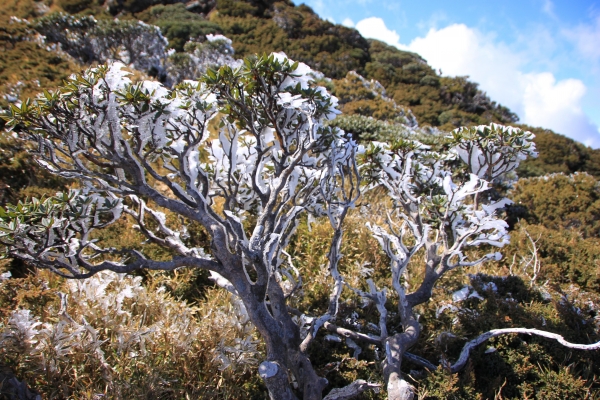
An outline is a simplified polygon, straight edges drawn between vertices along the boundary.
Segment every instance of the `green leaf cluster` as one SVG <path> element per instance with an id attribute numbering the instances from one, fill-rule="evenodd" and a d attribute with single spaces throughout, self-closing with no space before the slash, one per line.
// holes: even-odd
<path id="1" fill-rule="evenodd" d="M 74 197 L 74 193 L 60 193 L 52 197 L 39 200 L 36 198 L 26 201 L 20 201 L 15 205 L 8 205 L 5 207 L 0 207 L 0 241 L 3 245 L 12 244 L 15 240 L 15 235 L 21 235 L 33 237 L 42 232 L 48 231 L 52 229 L 57 221 L 57 216 L 66 211 L 69 203 Z"/>

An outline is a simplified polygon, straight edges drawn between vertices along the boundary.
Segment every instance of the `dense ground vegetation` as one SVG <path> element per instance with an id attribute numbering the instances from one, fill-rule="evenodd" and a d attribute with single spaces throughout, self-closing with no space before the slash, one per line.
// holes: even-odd
<path id="1" fill-rule="evenodd" d="M 13 310 L 32 310 L 30 315 L 19 314 L 27 324 L 45 323 L 28 340 L 29 348 L 3 348 L 0 363 L 47 398 L 91 398 L 104 393 L 115 398 L 240 398 L 239 386 L 248 397 L 264 398 L 265 393 L 252 357 L 243 358 L 243 350 L 264 351 L 256 345 L 257 335 L 240 314 L 234 327 L 222 315 L 236 310 L 236 304 L 214 288 L 204 273 L 144 274 L 138 279 L 102 275 L 106 285 L 102 296 L 87 300 L 84 285 L 70 283 L 42 272 L 32 272 L 16 261 L 6 260 L 2 264 L 4 275 L 0 283 L 0 313 L 3 344 L 19 329 Z M 5 109 L 20 99 L 33 96 L 42 89 L 56 88 L 70 73 L 80 71 L 84 64 L 36 37 L 34 21 L 59 11 L 92 15 L 98 20 L 140 20 L 159 27 L 177 54 L 184 54 L 187 41 L 203 41 L 206 34 L 223 34 L 231 39 L 236 57 L 281 50 L 325 74 L 319 82 L 339 97 L 343 116 L 331 122 L 363 141 L 396 139 L 410 126 L 420 125 L 419 140 L 444 149 L 443 132 L 464 125 L 518 122 L 511 111 L 491 100 L 465 77 L 443 77 L 416 54 L 401 51 L 377 41 L 365 40 L 354 30 L 322 20 L 310 8 L 285 1 L 198 1 L 193 6 L 177 1 L 139 0 L 113 1 L 80 0 L 6 1 L 0 5 L 0 107 Z M 559 332 L 572 342 L 589 343 L 598 340 L 600 292 L 600 222 L 600 153 L 546 129 L 525 127 L 535 133 L 539 158 L 525 161 L 517 171 L 521 178 L 508 194 L 516 203 L 508 212 L 513 239 L 502 260 L 471 271 L 471 276 L 449 275 L 435 291 L 433 305 L 418 309 L 424 337 L 429 338 L 412 352 L 433 361 L 442 356 L 453 362 L 466 339 L 491 328 L 525 326 Z M 598 398 L 600 366 L 596 354 L 565 350 L 545 340 L 521 336 L 497 338 L 476 350 L 466 370 L 452 375 L 442 368 L 425 373 L 406 362 L 405 373 L 413 373 L 419 399 L 532 398 L 545 399 Z M 0 202 L 4 204 L 33 196 L 38 197 L 78 184 L 56 179 L 36 167 L 26 147 L 4 131 L 0 140 Z M 290 254 L 306 272 L 303 305 L 322 310 L 329 294 L 326 281 L 319 267 L 327 262 L 327 240 L 332 233 L 327 221 L 301 222 Z M 338 387 L 355 379 L 382 380 L 372 367 L 377 361 L 375 351 L 364 351 L 356 359 L 344 344 L 331 341 L 328 350 L 313 349 L 319 373 Z M 384 285 L 386 257 L 365 227 L 350 214 L 340 269 L 358 275 L 371 268 L 375 282 Z M 190 341 L 145 333 L 173 323 L 170 312 L 189 316 Z M 374 323 L 372 308 L 361 309 L 356 316 L 349 311 L 361 300 L 350 298 L 344 311 L 346 325 Z M 105 236 L 108 243 L 139 243 L 140 239 L 124 221 Z M 121 287 L 144 295 L 137 305 L 126 295 L 118 311 L 100 300 L 115 295 Z M 191 225 L 188 232 L 198 245 L 208 240 L 200 228 Z M 477 295 L 459 301 L 452 295 L 464 288 Z M 44 343 L 44 351 L 34 351 L 33 343 Z M 144 353 L 142 343 L 151 343 L 152 352 Z M 70 295 L 66 306 L 61 303 L 61 293 Z M 375 192 L 369 202 L 380 201 Z M 383 398 L 371 392 L 368 397 Z"/>

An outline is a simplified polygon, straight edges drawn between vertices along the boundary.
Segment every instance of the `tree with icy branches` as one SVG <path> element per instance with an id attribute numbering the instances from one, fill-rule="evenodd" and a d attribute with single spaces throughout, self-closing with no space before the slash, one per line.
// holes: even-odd
<path id="1" fill-rule="evenodd" d="M 171 270 L 184 267 L 209 270 L 213 280 L 239 298 L 265 343 L 266 355 L 258 370 L 272 399 L 348 399 L 381 384 L 358 380 L 345 387 L 329 389 L 327 380 L 318 375 L 308 355 L 309 347 L 319 341 L 321 329 L 345 339 L 347 345 L 358 351 L 363 344 L 373 344 L 381 348 L 384 383 L 390 399 L 412 399 L 415 393 L 401 373 L 403 359 L 432 370 L 436 365 L 407 351 L 419 340 L 420 328 L 413 308 L 430 300 L 435 283 L 448 271 L 501 258 L 498 252 L 477 256 L 468 248 L 501 247 L 509 241 L 506 224 L 497 214 L 509 201 L 490 196 L 490 183 L 513 171 L 524 158 L 535 154 L 532 133 L 497 125 L 455 130 L 448 139 L 450 150 L 441 154 L 408 137 L 394 142 L 360 146 L 342 131 L 325 124 L 337 115 L 336 99 L 312 81 L 312 71 L 306 65 L 289 61 L 281 54 L 246 59 L 241 68 L 211 71 L 199 82 L 188 81 L 170 91 L 155 82 L 130 83 L 122 64 L 99 67 L 73 77 L 59 90 L 12 107 L 4 118 L 20 136 L 37 144 L 37 161 L 49 171 L 78 181 L 80 188 L 42 200 L 33 200 L 0 210 L 0 241 L 5 255 L 15 257 L 68 278 L 83 279 L 102 271 Z M 389 258 L 390 288 L 378 287 L 370 279 L 361 287 L 352 287 L 339 268 L 344 221 L 366 190 L 383 190 L 390 198 L 387 226 L 368 225 Z M 333 229 L 326 268 L 331 282 L 328 308 L 321 316 L 290 307 L 290 299 L 301 295 L 302 276 L 287 251 L 301 217 L 327 217 Z M 109 226 L 126 215 L 146 239 L 168 250 L 171 259 L 152 259 L 141 249 L 103 247 L 95 232 Z M 343 292 L 355 294 L 374 304 L 379 316 L 377 336 L 339 326 L 336 320 Z M 445 366 L 454 372 L 464 367 L 471 349 L 492 337 L 509 333 L 535 334 L 558 340 L 562 345 L 582 349 L 597 349 L 600 345 L 573 345 L 557 334 L 522 328 L 489 331 L 467 343 L 457 363 Z M 207 247 L 191 246 L 184 224 L 171 221 L 165 212 L 200 224 L 211 239 Z M 407 284 L 409 273 L 424 277 L 413 291 Z M 394 327 L 390 305 L 398 312 L 400 325 Z M 420 264 L 422 271 L 409 270 Z"/>

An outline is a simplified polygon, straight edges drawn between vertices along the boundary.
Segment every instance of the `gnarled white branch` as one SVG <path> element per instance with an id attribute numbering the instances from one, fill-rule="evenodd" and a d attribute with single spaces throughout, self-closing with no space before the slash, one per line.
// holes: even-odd
<path id="1" fill-rule="evenodd" d="M 521 334 L 534 335 L 555 340 L 565 347 L 578 350 L 596 350 L 600 349 L 600 341 L 592 344 L 577 344 L 566 341 L 562 335 L 531 328 L 504 328 L 491 330 L 482 334 L 476 338 L 466 343 L 461 352 L 457 361 L 448 368 L 451 373 L 456 373 L 463 369 L 469 359 L 470 353 L 473 349 L 490 339 L 499 336 L 509 334 Z M 424 368 L 431 370 L 435 370 L 438 366 L 421 357 L 410 353 L 405 353 L 404 358 L 409 361 Z"/>
<path id="2" fill-rule="evenodd" d="M 539 336 L 554 340 L 567 348 L 579 350 L 596 350 L 600 349 L 600 341 L 592 344 L 577 344 L 566 341 L 561 335 L 536 329 L 528 328 L 506 328 L 502 329 L 494 329 L 482 334 L 476 338 L 468 342 L 463 348 L 458 360 L 452 365 L 450 369 L 452 373 L 460 371 L 465 365 L 469 357 L 471 350 L 491 338 L 507 334 L 526 334 Z"/>
<path id="3" fill-rule="evenodd" d="M 361 393 L 367 390 L 378 390 L 381 386 L 380 384 L 372 383 L 360 379 L 353 382 L 349 385 L 342 388 L 334 389 L 326 396 L 322 400 L 344 400 L 351 399 L 355 397 Z"/>

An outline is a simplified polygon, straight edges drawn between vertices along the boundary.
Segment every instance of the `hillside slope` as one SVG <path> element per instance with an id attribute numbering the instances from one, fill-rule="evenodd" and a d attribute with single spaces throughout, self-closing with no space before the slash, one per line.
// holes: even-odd
<path id="1" fill-rule="evenodd" d="M 378 41 L 365 39 L 355 30 L 323 20 L 306 5 L 295 6 L 291 1 L 235 1 L 229 0 L 184 2 L 175 0 L 137 0 L 97 2 L 90 0 L 49 0 L 37 2 L 32 0 L 8 0 L 0 4 L 0 46 L 4 51 L 0 64 L 0 92 L 12 96 L 33 96 L 41 87 L 53 88 L 70 73 L 80 68 L 69 59 L 31 40 L 21 40 L 27 27 L 7 18 L 12 15 L 32 20 L 44 14 L 62 10 L 94 15 L 98 19 L 107 19 L 117 15 L 120 19 L 140 19 L 160 27 L 172 47 L 182 53 L 185 42 L 209 33 L 221 33 L 232 39 L 237 59 L 251 54 L 284 51 L 293 59 L 304 62 L 333 79 L 331 90 L 340 97 L 339 83 L 352 71 L 382 84 L 388 96 L 400 106 L 410 109 L 420 125 L 438 127 L 447 131 L 457 127 L 494 122 L 514 125 L 518 119 L 510 110 L 492 100 L 466 77 L 442 77 L 417 54 L 402 51 Z M 522 176 L 536 176 L 557 172 L 569 173 L 586 171 L 596 177 L 600 176 L 600 151 L 591 149 L 563 136 L 541 128 L 535 128 L 540 158 L 524 163 L 520 170 Z M 367 98 L 361 98 L 361 103 L 344 109 L 345 114 L 356 113 L 385 120 L 391 117 L 389 111 Z M 0 100 L 0 107 L 8 106 L 7 99 L 5 95 Z"/>

